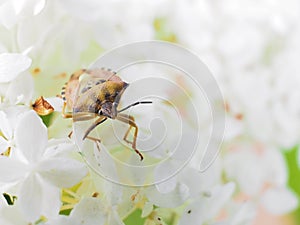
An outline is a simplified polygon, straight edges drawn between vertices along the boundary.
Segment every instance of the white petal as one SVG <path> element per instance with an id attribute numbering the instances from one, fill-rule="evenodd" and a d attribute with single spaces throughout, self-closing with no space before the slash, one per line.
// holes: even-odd
<path id="1" fill-rule="evenodd" d="M 190 204 L 188 205 L 184 211 L 179 223 L 181 225 L 192 224 L 196 221 L 198 222 L 197 223 L 201 224 L 205 221 L 209 221 L 217 216 L 217 214 L 229 199 L 233 192 L 235 187 L 233 183 L 229 183 L 227 184 L 222 186 L 218 186 L 212 189 L 211 194 L 210 196 L 201 196 L 199 197 Z"/>
<path id="2" fill-rule="evenodd" d="M 1 83 L 0 81 L 0 96 L 5 96 L 8 86 L 9 83 Z"/>
<path id="3" fill-rule="evenodd" d="M 20 118 L 22 116 L 24 112 L 28 112 L 28 106 L 20 105 L 11 105 L 13 106 L 8 106 L 3 110 L 6 115 L 8 121 L 7 122 L 8 124 L 7 133 L 11 133 L 9 134 L 12 136 L 6 137 L 12 139 L 13 135 L 12 135 L 15 130 Z"/>
<path id="4" fill-rule="evenodd" d="M 17 16 L 15 12 L 12 4 L 8 1 L 7 1 L 1 5 L 0 6 L 0 22 L 5 28 L 9 29 L 13 27 L 16 24 L 17 20 Z M 1 63 L 0 64 L 0 72 L 1 70 Z M 0 77 L 1 78 L 1 74 Z M 0 80 L 1 83 L 1 79 Z M 1 62 L 1 59 L 0 61 Z"/>
<path id="5" fill-rule="evenodd" d="M 63 107 L 63 100 L 60 98 L 56 97 L 53 97 L 49 98 L 45 98 L 45 100 L 49 102 L 49 104 L 53 107 L 55 111 L 61 112 Z"/>
<path id="6" fill-rule="evenodd" d="M 35 5 L 34 7 L 34 11 L 33 14 L 36 15 L 40 13 L 44 8 L 46 3 L 46 0 L 38 0 Z"/>
<path id="7" fill-rule="evenodd" d="M 156 187 L 159 192 L 163 194 L 163 193 L 167 193 L 172 191 L 176 188 L 177 182 L 177 175 L 174 176 L 167 180 L 158 184 L 156 184 Z"/>
<path id="8" fill-rule="evenodd" d="M 177 207 L 183 204 L 187 199 L 189 195 L 188 192 L 188 187 L 183 184 L 177 184 L 176 188 L 172 191 L 168 193 L 163 194 L 158 191 L 154 187 L 150 187 L 146 190 L 146 194 L 149 200 L 150 201 L 154 204 L 161 207 L 165 207 L 170 208 Z"/>
<path id="9" fill-rule="evenodd" d="M 0 83 L 5 82 L 9 82 L 16 78 L 19 74 L 29 68 L 31 64 L 32 60 L 28 57 L 24 55 L 15 53 L 2 53 L 4 54 L 0 54 Z"/>
<path id="10" fill-rule="evenodd" d="M 38 161 L 41 157 L 45 150 L 46 145 L 48 140 L 47 133 L 47 129 L 41 120 L 34 111 L 28 111 L 21 117 L 19 122 L 17 125 L 15 133 L 15 139 L 16 145 L 22 152 L 26 158 L 30 162 L 34 162 Z"/>
<path id="11" fill-rule="evenodd" d="M 229 140 L 229 141 L 233 139 L 242 133 L 243 129 L 243 124 L 239 121 L 233 118 L 228 116 L 227 118 L 226 116 L 226 128 L 224 138 L 225 140 Z"/>
<path id="12" fill-rule="evenodd" d="M 225 165 L 226 173 L 231 179 L 236 179 L 239 184 L 242 191 L 249 195 L 254 195 L 258 193 L 261 189 L 263 185 L 265 177 L 265 173 L 262 169 L 262 165 L 258 156 L 254 153 L 250 151 L 243 151 L 238 152 L 234 152 L 230 153 L 225 156 L 224 165 Z M 248 184 L 251 183 L 251 185 Z"/>
<path id="13" fill-rule="evenodd" d="M 7 206 L 1 207 L 0 212 L 0 224 L 3 225 L 17 225 L 15 224 L 21 225 L 25 225 L 29 224 L 30 221 L 26 221 L 17 204 L 16 204 L 12 206 Z"/>
<path id="14" fill-rule="evenodd" d="M 189 193 L 191 198 L 198 196 L 209 190 L 213 187 L 218 183 L 220 179 L 220 175 L 221 171 L 218 170 L 217 162 L 216 162 L 211 166 L 206 170 L 206 171 L 202 173 L 195 169 L 194 168 L 186 167 L 179 174 L 179 179 L 178 177 L 179 182 L 183 183 L 189 187 Z"/>
<path id="15" fill-rule="evenodd" d="M 197 223 L 198 224 L 203 224 L 204 220 L 203 210 L 203 206 L 201 206 L 201 202 L 197 201 L 195 201 L 186 208 L 183 213 L 180 219 L 178 224 L 180 225 L 184 225 L 195 224 L 196 221 Z"/>
<path id="16" fill-rule="evenodd" d="M 124 187 L 123 186 L 105 179 L 102 178 L 104 177 L 98 176 L 100 175 L 95 173 L 89 172 L 91 173 L 90 176 L 97 190 L 101 190 L 104 196 L 105 196 L 105 200 L 108 202 L 112 205 L 118 205 L 123 199 L 123 191 Z"/>
<path id="17" fill-rule="evenodd" d="M 0 138 L 0 154 L 4 152 L 8 149 L 9 145 L 7 141 L 8 140 L 5 140 L 1 135 Z"/>
<path id="18" fill-rule="evenodd" d="M 23 9 L 26 2 L 26 0 L 13 0 L 11 1 L 15 10 L 16 14 L 19 14 Z"/>
<path id="19" fill-rule="evenodd" d="M 109 218 L 107 224 L 110 225 L 125 225 L 119 215 L 116 210 L 112 210 L 111 214 L 110 212 Z"/>
<path id="20" fill-rule="evenodd" d="M 12 0 L 17 15 L 21 15 L 17 18 L 23 19 L 25 17 L 29 17 L 35 15 L 36 15 L 41 12 L 45 5 L 45 0 Z"/>
<path id="21" fill-rule="evenodd" d="M 30 221 L 35 221 L 41 216 L 42 212 L 42 191 L 40 182 L 35 174 L 31 174 L 23 183 L 18 199 L 20 203 L 20 207 L 26 218 Z"/>
<path id="22" fill-rule="evenodd" d="M 42 210 L 42 214 L 48 218 L 52 217 L 53 218 L 57 216 L 60 210 L 62 204 L 61 201 L 61 189 L 58 188 L 49 184 L 48 182 L 41 182 L 42 194 L 42 202 L 41 206 Z M 51 204 L 48 203 L 51 202 Z"/>
<path id="23" fill-rule="evenodd" d="M 4 183 L 11 182 L 15 182 L 20 180 L 24 178 L 25 177 L 28 170 L 27 166 L 21 162 L 4 156 L 0 156 L 0 182 L 6 182 Z"/>
<path id="24" fill-rule="evenodd" d="M 92 21 L 98 18 L 103 12 L 103 7 L 105 7 L 105 4 L 102 4 L 101 6 L 101 2 L 94 0 L 89 1 L 83 4 L 83 2 L 81 1 L 75 0 L 67 0 L 63 1 L 60 1 L 60 2 L 65 9 L 71 14 L 75 16 L 87 21 Z M 101 10 L 101 13 L 99 13 L 99 10 Z M 85 16 L 81 15 L 83 14 L 87 15 Z"/>
<path id="25" fill-rule="evenodd" d="M 153 208 L 154 208 L 152 203 L 148 202 L 146 202 L 143 208 L 142 214 L 141 217 L 144 218 L 150 215 L 153 210 Z"/>
<path id="26" fill-rule="evenodd" d="M 70 219 L 70 216 L 59 215 L 58 218 L 50 219 L 49 218 L 49 222 L 48 220 L 45 225 L 72 225 L 76 224 L 77 221 L 74 220 L 74 222 L 71 217 Z"/>
<path id="27" fill-rule="evenodd" d="M 158 189 L 161 193 L 166 193 L 171 191 L 176 187 L 177 179 L 177 175 L 174 175 L 174 174 L 178 169 L 180 165 L 177 161 L 172 159 L 169 159 L 160 164 L 155 168 L 154 177 L 155 175 L 155 180 L 158 184 L 156 185 Z"/>
<path id="28" fill-rule="evenodd" d="M 263 205 L 268 211 L 276 215 L 283 215 L 288 213 L 295 209 L 298 205 L 298 201 L 296 196 L 292 192 L 285 188 L 275 188 L 266 191 L 261 200 Z"/>
<path id="29" fill-rule="evenodd" d="M 203 203 L 205 206 L 206 204 L 205 213 L 205 218 L 208 219 L 215 217 L 225 204 L 229 201 L 231 197 L 234 192 L 235 188 L 235 183 L 234 185 L 233 181 L 222 186 L 218 186 L 211 190 L 211 196 L 207 198 L 207 203 Z"/>
<path id="30" fill-rule="evenodd" d="M 8 98 L 10 103 L 13 104 L 18 104 L 20 103 L 29 104 L 32 98 L 34 89 L 33 77 L 28 73 L 25 73 L 18 77 L 13 81 L 10 84 L 7 90 L 6 94 L 6 98 Z"/>
<path id="31" fill-rule="evenodd" d="M 4 43 L 0 43 L 0 52 L 8 52 L 7 48 Z"/>
<path id="32" fill-rule="evenodd" d="M 229 224 L 232 225 L 251 224 L 251 223 L 255 218 L 257 210 L 256 208 L 257 206 L 252 202 L 243 202 L 245 203 L 238 204 L 235 209 L 232 217 L 230 220 Z"/>
<path id="33" fill-rule="evenodd" d="M 61 188 L 66 187 L 70 187 L 74 185 L 80 181 L 87 173 L 87 169 L 84 164 L 81 163 L 75 160 L 64 158 L 50 158 L 52 159 L 47 159 L 42 161 L 39 165 L 37 169 L 43 178 L 47 180 L 54 185 Z"/>
<path id="34" fill-rule="evenodd" d="M 284 158 L 282 152 L 278 151 L 278 149 L 270 148 L 266 147 L 264 153 L 260 156 L 263 163 L 262 164 L 262 168 L 264 172 L 266 175 L 265 182 L 269 182 L 274 185 L 277 186 L 283 186 L 286 184 L 288 177 L 288 173 L 286 167 L 286 163 Z"/>
<path id="35" fill-rule="evenodd" d="M 77 148 L 75 144 L 71 142 L 72 141 L 68 138 L 63 138 L 59 139 L 50 139 L 48 142 L 47 148 L 44 154 L 45 159 L 46 158 L 57 157 L 67 157 L 75 153 L 77 154 Z"/>
<path id="36" fill-rule="evenodd" d="M 4 112 L 0 111 L 0 130 L 8 140 L 9 139 L 12 137 L 12 129 L 9 121 L 6 114 Z"/>
<path id="37" fill-rule="evenodd" d="M 102 225 L 105 223 L 106 219 L 105 207 L 102 203 L 100 199 L 90 197 L 82 199 L 76 206 L 75 206 L 70 215 L 74 221 L 80 221 L 80 224 L 85 225 L 91 225 L 93 224 Z"/>
<path id="38" fill-rule="evenodd" d="M 89 165 L 97 171 L 104 175 L 110 180 L 119 181 L 121 176 L 122 179 L 123 177 L 127 178 L 128 176 L 132 176 L 132 173 L 129 174 L 128 171 L 131 172 L 131 170 L 123 170 L 121 175 L 118 174 L 115 162 L 108 151 L 105 146 L 100 143 L 100 147 L 101 151 L 98 150 L 97 147 L 94 147 L 94 151 L 91 151 L 93 147 L 89 148 L 84 147 L 82 152 Z M 88 147 L 93 146 L 91 142 L 90 143 L 86 143 Z M 81 139 L 77 136 L 76 136 L 80 141 L 76 143 L 80 143 Z M 126 177 L 124 176 L 127 175 Z"/>
<path id="39" fill-rule="evenodd" d="M 211 223 L 211 225 L 233 225 L 231 223 L 224 221 L 221 222 Z"/>

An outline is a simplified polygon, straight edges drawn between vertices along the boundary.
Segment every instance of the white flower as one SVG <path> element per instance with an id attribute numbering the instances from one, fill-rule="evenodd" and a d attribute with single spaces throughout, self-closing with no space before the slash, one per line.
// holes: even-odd
<path id="1" fill-rule="evenodd" d="M 2 153 L 6 151 L 9 147 L 13 147 L 12 144 L 12 130 L 9 124 L 9 122 L 5 113 L 1 111 L 0 112 L 0 132 L 5 136 L 0 136 L 0 153 Z"/>
<path id="2" fill-rule="evenodd" d="M 1 132 L 0 139 L 0 153 L 4 153 L 10 147 L 13 153 L 13 148 L 15 148 L 15 142 L 14 135 L 15 129 L 19 121 L 20 113 L 28 111 L 28 108 L 24 106 L 12 106 L 10 107 L 6 107 L 1 110 L 0 111 L 0 134 Z"/>
<path id="3" fill-rule="evenodd" d="M 3 101 L 12 104 L 17 104 L 22 103 L 29 104 L 33 94 L 33 88 L 34 88 L 32 76 L 25 71 L 30 67 L 32 60 L 27 56 L 22 54 L 14 53 L 4 53 L 0 55 L 0 96 L 3 96 Z"/>
<path id="4" fill-rule="evenodd" d="M 231 225 L 241 225 L 241 224 L 245 225 L 249 225 L 253 223 L 253 219 L 255 218 L 256 214 L 256 206 L 253 202 L 249 201 L 248 202 L 244 202 L 235 204 L 229 207 L 230 209 L 228 210 L 230 214 L 229 218 L 226 220 L 226 224 Z"/>
<path id="5" fill-rule="evenodd" d="M 235 189 L 235 185 L 232 183 L 228 183 L 223 186 L 219 186 L 212 189 L 209 195 L 200 196 L 192 201 L 185 209 L 181 218 L 180 219 L 179 224 L 182 225 L 192 224 L 196 222 L 200 224 L 211 221 L 217 216 L 220 211 L 230 199 Z"/>
<path id="6" fill-rule="evenodd" d="M 8 29 L 10 29 L 11 28 L 21 20 L 25 19 L 27 17 L 35 15 L 39 13 L 43 8 L 46 2 L 46 0 L 15 0 L 9 1 L 11 0 L 5 0 L 7 1 L 2 1 L 0 4 L 0 23 Z"/>
<path id="7" fill-rule="evenodd" d="M 217 160 L 209 169 L 202 173 L 193 168 L 187 166 L 181 171 L 170 179 L 166 181 L 156 184 L 156 188 L 149 188 L 146 194 L 150 201 L 159 206 L 164 207 L 177 207 L 182 204 L 189 199 L 193 199 L 200 195 L 204 195 L 210 191 L 213 188 L 220 183 L 221 179 L 221 171 L 218 166 L 219 162 Z M 172 167 L 168 168 L 163 169 L 172 169 Z"/>
<path id="8" fill-rule="evenodd" d="M 183 205 L 187 205 L 196 200 L 203 197 L 204 199 L 207 198 L 207 202 L 204 203 L 206 208 L 208 202 L 213 199 L 208 198 L 212 195 L 211 194 L 212 190 L 217 189 L 219 186 L 221 174 L 218 165 L 217 167 L 215 164 L 206 171 L 202 173 L 192 168 L 186 167 L 179 173 L 171 179 L 158 184 L 140 189 L 133 195 L 135 200 L 134 201 L 137 205 L 141 201 L 146 197 L 147 200 L 143 206 L 142 217 L 148 217 L 148 219 L 152 220 L 150 215 L 155 215 L 156 211 L 153 206 L 157 206 L 163 208 L 167 208 L 174 209 Z M 224 204 L 230 201 L 229 197 L 228 199 L 224 200 Z M 213 209 L 216 205 L 212 206 Z"/>
<path id="9" fill-rule="evenodd" d="M 228 0 L 217 5 L 213 2 L 197 1 L 175 1 L 162 9 L 158 10 L 158 17 L 163 18 L 168 27 L 175 35 L 178 42 L 187 46 L 198 53 L 201 58 L 206 62 L 217 78 L 231 109 L 238 109 L 238 114 L 244 116 L 238 123 L 229 124 L 236 128 L 227 130 L 233 132 L 233 138 L 238 133 L 247 134 L 258 140 L 271 143 L 276 143 L 279 147 L 290 148 L 299 143 L 299 110 L 294 110 L 300 104 L 296 104 L 299 94 L 298 62 L 299 54 L 299 12 L 299 2 L 293 0 L 282 3 L 278 1 L 260 1 L 259 4 L 254 4 L 250 1 L 244 1 Z M 216 14 L 222 19 L 215 21 Z"/>
<path id="10" fill-rule="evenodd" d="M 0 224 L 3 225 L 16 225 L 16 224 L 20 225 L 24 225 L 33 224 L 30 222 L 35 222 L 27 219 L 21 211 L 18 202 L 16 201 L 14 205 L 7 205 L 6 201 L 3 199 L 1 199 L 0 204 Z M 41 225 L 45 223 L 39 223 Z"/>
<path id="11" fill-rule="evenodd" d="M 154 29 L 152 25 L 154 19 L 155 3 L 142 2 L 134 0 L 124 2 L 122 1 L 117 1 L 105 2 L 92 0 L 87 2 L 76 1 L 72 0 L 73 1 L 59 1 L 68 14 L 75 18 L 70 22 L 77 24 L 79 29 L 83 29 L 84 32 L 89 34 L 90 38 L 94 38 L 100 45 L 106 49 L 113 47 L 117 45 L 125 44 L 126 42 L 150 39 L 154 37 Z M 150 13 L 143 13 L 146 8 Z M 114 16 L 118 14 L 122 14 L 122 17 Z M 83 34 L 80 38 L 86 38 Z M 69 32 L 71 39 L 73 35 Z M 131 8 L 127 6 L 131 4 Z M 97 28 L 101 26 L 101 30 Z M 125 7 L 127 10 L 123 10 Z"/>
<path id="12" fill-rule="evenodd" d="M 16 153 L 9 157 L 0 157 L 0 182 L 13 184 L 17 184 L 17 195 L 21 210 L 29 221 L 37 220 L 41 215 L 55 215 L 59 210 L 61 204 L 60 199 L 60 188 L 73 186 L 78 182 L 86 175 L 87 171 L 84 165 L 77 161 L 69 158 L 61 153 L 75 146 L 62 142 L 46 149 L 48 140 L 47 137 L 47 130 L 40 119 L 34 111 L 27 111 L 22 117 L 16 128 L 15 133 Z"/>
<path id="13" fill-rule="evenodd" d="M 178 183 L 173 190 L 170 191 L 165 193 L 161 192 L 154 187 L 152 187 L 146 188 L 146 195 L 149 200 L 150 204 L 156 205 L 160 207 L 173 208 L 177 207 L 181 205 L 188 199 L 189 195 L 189 190 L 187 186 L 183 184 L 179 183 Z"/>
<path id="14" fill-rule="evenodd" d="M 28 73 L 26 72 L 22 74 L 9 84 L 3 101 L 7 101 L 11 104 L 25 104 L 29 106 L 31 102 L 33 96 L 34 88 L 34 84 L 32 76 Z"/>
<path id="15" fill-rule="evenodd" d="M 275 76 L 276 72 L 272 73 L 265 69 L 263 70 L 255 70 L 253 72 L 244 72 L 243 76 L 231 76 L 230 86 L 227 87 L 227 93 L 229 109 L 229 112 L 234 119 L 238 114 L 242 116 L 239 121 L 239 130 L 240 134 L 247 134 L 259 141 L 272 144 L 274 143 L 280 147 L 290 148 L 297 144 L 300 128 L 297 122 L 300 109 L 294 104 L 295 98 L 300 95 L 297 87 L 300 85 L 300 80 L 293 76 L 286 80 L 286 76 L 280 75 Z"/>
<path id="16" fill-rule="evenodd" d="M 13 80 L 22 72 L 26 70 L 30 67 L 32 60 L 28 57 L 26 55 L 15 53 L 2 53 L 4 54 L 0 54 L 0 83 L 4 83 L 9 82 Z"/>
<path id="17" fill-rule="evenodd" d="M 268 211 L 275 214 L 282 215 L 295 209 L 298 204 L 295 194 L 286 187 L 287 178 L 287 174 L 283 157 L 279 152 L 267 146 L 260 144 L 255 145 L 237 144 L 229 147 L 230 151 L 226 154 L 224 162 L 226 174 L 230 180 L 235 179 L 241 190 L 241 193 L 245 194 L 247 199 L 257 198 Z"/>
<path id="18" fill-rule="evenodd" d="M 294 193 L 284 187 L 275 187 L 277 188 L 272 188 L 268 190 L 262 195 L 261 200 L 262 205 L 271 213 L 275 215 L 283 215 L 288 213 L 294 210 L 298 205 L 298 201 Z"/>
<path id="19" fill-rule="evenodd" d="M 1 132 L 3 136 L 0 136 L 0 153 L 2 153 L 9 149 L 10 148 L 14 147 L 13 140 L 13 131 L 11 127 L 10 126 L 9 121 L 6 114 L 4 112 L 0 111 L 0 132 Z"/>
<path id="20" fill-rule="evenodd" d="M 69 216 L 59 216 L 58 218 L 50 220 L 46 225 L 72 225 L 76 224 L 91 225 L 97 224 L 98 225 L 125 225 L 119 217 L 116 211 L 116 208 L 112 208 L 100 199 L 91 197 L 85 197 L 76 205 Z"/>
<path id="21" fill-rule="evenodd" d="M 121 218 L 125 215 L 128 215 L 126 200 L 124 197 L 124 191 L 126 187 L 111 182 L 96 174 L 92 171 L 90 171 L 89 176 L 84 179 L 84 183 L 77 192 L 77 195 L 81 196 L 79 203 L 77 203 L 71 212 L 70 216 L 58 216 L 50 218 L 47 224 L 52 225 L 78 224 L 78 220 L 81 224 L 94 225 L 92 224 L 119 225 L 124 225 Z M 96 194 L 95 197 L 91 197 L 87 196 L 87 193 L 91 193 Z M 125 201 L 124 208 L 118 206 L 122 205 L 122 201 Z"/>

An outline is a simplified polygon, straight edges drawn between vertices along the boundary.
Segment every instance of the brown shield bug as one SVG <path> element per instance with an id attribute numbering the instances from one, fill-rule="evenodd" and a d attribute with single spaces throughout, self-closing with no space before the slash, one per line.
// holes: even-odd
<path id="1" fill-rule="evenodd" d="M 153 103 L 150 101 L 139 101 L 129 105 L 122 109 L 118 110 L 119 101 L 129 84 L 125 82 L 114 72 L 109 69 L 102 68 L 100 69 L 94 69 L 90 70 L 82 69 L 72 74 L 68 82 L 63 87 L 61 93 L 64 103 L 62 113 L 63 117 L 68 118 L 73 118 L 74 122 L 96 119 L 84 133 L 83 140 L 87 138 L 96 142 L 97 144 L 101 140 L 89 136 L 90 132 L 99 125 L 108 119 L 115 119 L 125 123 L 129 124 L 129 127 L 124 135 L 123 140 L 130 144 L 132 148 L 139 155 L 141 160 L 143 160 L 143 156 L 136 147 L 136 144 L 138 132 L 138 127 L 135 122 L 134 117 L 123 113 L 122 112 L 130 108 L 139 104 L 146 104 Z M 92 79 L 82 85 L 80 83 L 80 79 L 83 75 L 88 76 Z M 134 134 L 132 142 L 128 140 L 128 136 L 131 129 L 134 129 Z M 66 112 L 67 108 L 72 109 L 73 112 Z M 73 133 L 71 132 L 69 136 Z"/>

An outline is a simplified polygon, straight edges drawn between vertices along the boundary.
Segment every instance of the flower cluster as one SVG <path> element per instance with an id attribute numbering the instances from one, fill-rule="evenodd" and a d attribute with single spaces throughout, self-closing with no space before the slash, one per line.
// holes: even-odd
<path id="1" fill-rule="evenodd" d="M 263 0 L 256 4 L 250 1 L 227 0 L 223 2 L 201 0 L 197 1 L 169 0 L 146 1 L 134 0 L 123 1 L 35 0 L 5 0 L 0 2 L 0 224 L 6 225 L 21 224 L 55 225 L 76 224 L 123 225 L 139 224 L 150 225 L 225 224 L 236 225 L 252 223 L 261 208 L 275 215 L 284 215 L 295 209 L 299 203 L 297 197 L 287 186 L 288 175 L 282 152 L 299 144 L 300 121 L 298 61 L 300 51 L 298 41 L 300 36 L 299 3 L 293 0 L 283 2 Z M 227 125 L 221 153 L 212 166 L 202 173 L 198 171 L 199 159 L 198 155 L 176 175 L 162 183 L 141 187 L 122 186 L 105 179 L 90 168 L 71 139 L 67 137 L 72 127 L 71 121 L 63 119 L 60 114 L 61 101 L 55 97 L 70 74 L 80 68 L 85 68 L 106 50 L 124 43 L 150 39 L 164 40 L 181 44 L 195 51 L 212 70 L 224 94 Z M 40 96 L 44 96 L 56 110 L 51 115 L 40 116 L 34 108 L 34 103 Z M 160 167 L 154 176 L 166 174 L 179 159 L 174 159 L 165 167 Z M 188 118 L 188 108 L 180 112 Z M 181 101 L 180 96 L 173 96 L 177 101 Z M 180 85 L 186 85 L 179 79 Z M 197 98 L 198 93 L 191 93 Z M 187 99 L 182 99 L 182 105 Z"/>

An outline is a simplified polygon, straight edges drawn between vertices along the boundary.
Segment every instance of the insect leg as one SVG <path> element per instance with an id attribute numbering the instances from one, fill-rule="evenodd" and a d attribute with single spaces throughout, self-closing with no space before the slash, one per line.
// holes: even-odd
<path id="1" fill-rule="evenodd" d="M 62 116 L 65 118 L 73 118 L 74 122 L 81 121 L 89 120 L 94 118 L 98 115 L 97 114 L 86 112 L 75 112 L 77 113 L 66 112 L 66 104 L 65 101 L 63 107 L 62 112 Z"/>
<path id="2" fill-rule="evenodd" d="M 141 161 L 142 161 L 144 157 L 143 156 L 139 150 L 137 150 L 136 145 L 137 138 L 138 132 L 138 127 L 134 121 L 134 117 L 124 114 L 117 114 L 119 115 L 115 118 L 118 120 L 125 123 L 129 124 L 130 126 L 125 135 L 123 139 L 127 142 L 132 144 L 132 147 L 135 151 L 140 157 Z M 127 137 L 131 128 L 135 128 L 134 137 L 133 136 L 133 141 L 132 143 L 127 140 Z"/>
<path id="3" fill-rule="evenodd" d="M 100 146 L 101 140 L 90 136 L 86 136 L 86 139 L 88 139 L 95 142 L 97 147 L 98 151 L 100 151 Z"/>
<path id="4" fill-rule="evenodd" d="M 100 145 L 99 145 L 101 142 L 101 140 L 93 137 L 87 136 L 86 135 L 86 139 L 87 139 L 91 140 L 95 142 L 98 150 L 100 151 Z M 71 139 L 73 132 L 72 130 L 68 135 L 69 138 Z"/>
<path id="5" fill-rule="evenodd" d="M 89 120 L 93 119 L 98 116 L 98 115 L 94 113 L 84 112 L 75 112 L 77 113 L 73 113 L 73 120 L 74 122 L 83 121 Z"/>
<path id="6" fill-rule="evenodd" d="M 126 138 L 128 137 L 130 130 L 134 127 L 131 126 L 130 125 L 126 132 L 123 138 L 124 141 L 132 145 L 134 143 Z"/>
<path id="7" fill-rule="evenodd" d="M 66 102 L 64 102 L 62 112 L 62 116 L 65 118 L 72 118 L 73 117 L 72 113 L 68 112 L 66 112 Z"/>
<path id="8" fill-rule="evenodd" d="M 124 122 L 129 124 L 128 120 L 129 120 L 134 123 L 135 119 L 134 121 L 134 117 L 130 116 L 131 115 L 120 114 L 117 116 L 122 117 L 126 120 L 121 122 Z M 128 136 L 131 129 L 135 127 L 130 125 L 125 134 L 123 138 L 124 141 L 132 145 L 134 143 L 126 138 L 128 137 Z"/>
<path id="9" fill-rule="evenodd" d="M 72 130 L 68 135 L 69 136 L 67 137 L 71 139 L 73 132 Z"/>
<path id="10" fill-rule="evenodd" d="M 97 119 L 86 131 L 83 137 L 83 141 L 86 137 L 87 139 L 88 134 L 96 127 L 100 124 L 104 122 L 106 119 L 107 121 L 107 117 L 103 116 L 99 116 L 101 117 Z"/>

